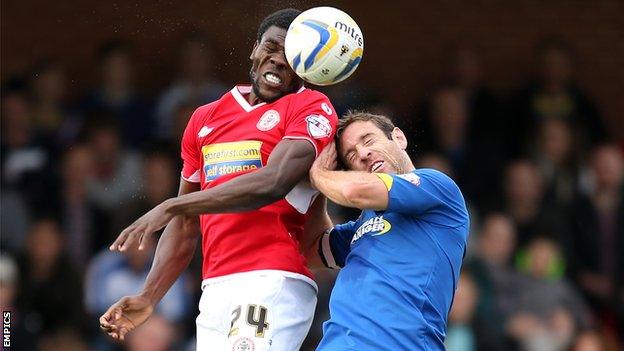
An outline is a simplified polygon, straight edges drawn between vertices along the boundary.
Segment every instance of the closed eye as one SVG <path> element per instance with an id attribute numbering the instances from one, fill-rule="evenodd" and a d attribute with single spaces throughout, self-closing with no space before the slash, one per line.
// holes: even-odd
<path id="1" fill-rule="evenodd" d="M 349 152 L 347 156 L 347 159 L 349 162 L 353 162 L 355 158 L 355 152 Z"/>

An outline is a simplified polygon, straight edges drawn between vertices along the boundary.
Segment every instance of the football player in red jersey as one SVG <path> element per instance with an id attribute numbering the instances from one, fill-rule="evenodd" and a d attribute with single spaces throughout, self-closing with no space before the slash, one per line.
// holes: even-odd
<path id="1" fill-rule="evenodd" d="M 161 203 L 125 229 L 111 246 L 111 250 L 126 251 L 138 242 L 141 247 L 147 236 L 164 227 L 151 270 L 142 291 L 134 296 L 123 297 L 100 318 L 101 328 L 114 338 L 123 340 L 126 334 L 144 322 L 173 283 L 188 265 L 196 246 L 198 215 L 202 234 L 203 270 L 202 294 L 197 321 L 197 350 L 233 350 L 242 349 L 265 350 L 298 350 L 310 327 L 315 309 L 317 288 L 299 250 L 299 241 L 307 241 L 303 230 L 309 213 L 324 206 L 324 201 L 310 185 L 307 174 L 316 156 L 333 138 L 337 121 L 336 113 L 326 96 L 303 86 L 303 82 L 288 65 L 284 53 L 284 42 L 288 26 L 300 12 L 291 8 L 271 14 L 261 23 L 251 57 L 250 85 L 236 86 L 217 101 L 200 107 L 194 112 L 184 133 L 181 148 L 183 167 L 178 196 Z M 330 219 L 323 217 L 310 222 L 319 223 Z"/>

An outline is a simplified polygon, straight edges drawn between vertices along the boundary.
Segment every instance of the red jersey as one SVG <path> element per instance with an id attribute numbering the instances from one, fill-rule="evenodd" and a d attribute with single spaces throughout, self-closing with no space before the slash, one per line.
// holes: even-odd
<path id="1" fill-rule="evenodd" d="M 264 167 L 275 146 L 283 139 L 301 139 L 309 141 L 314 147 L 317 155 L 334 137 L 337 121 L 337 116 L 328 98 L 320 92 L 304 88 L 270 103 L 261 103 L 251 106 L 243 95 L 251 93 L 251 86 L 236 86 L 217 101 L 200 107 L 194 112 L 184 132 L 181 148 L 183 163 L 182 177 L 188 181 L 201 183 L 201 190 L 218 185 L 240 175 Z M 242 213 L 208 214 L 200 216 L 202 235 L 203 279 L 216 277 L 234 273 L 266 269 L 288 271 L 312 277 L 299 250 L 299 239 L 302 234 L 307 210 L 318 193 L 310 185 L 308 181 L 302 181 L 283 199 L 259 209 Z"/>

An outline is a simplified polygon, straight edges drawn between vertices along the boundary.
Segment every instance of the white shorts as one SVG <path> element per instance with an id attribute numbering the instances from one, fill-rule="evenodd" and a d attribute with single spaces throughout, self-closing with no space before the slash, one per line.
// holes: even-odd
<path id="1" fill-rule="evenodd" d="M 259 270 L 206 279 L 202 283 L 202 293 L 199 305 L 199 315 L 196 320 L 197 330 L 197 351 L 225 350 L 230 351 L 260 351 L 271 350 L 286 351 L 299 350 L 311 326 L 317 301 L 317 287 L 313 280 L 304 275 L 276 270 Z"/>

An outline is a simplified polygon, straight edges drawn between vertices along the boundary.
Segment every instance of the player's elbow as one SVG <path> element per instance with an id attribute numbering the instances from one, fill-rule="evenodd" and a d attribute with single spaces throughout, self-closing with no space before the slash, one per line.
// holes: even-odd
<path id="1" fill-rule="evenodd" d="M 265 199 L 276 201 L 283 198 L 291 191 L 293 186 L 277 176 L 268 176 L 266 180 L 265 184 L 257 189 L 259 196 Z"/>

